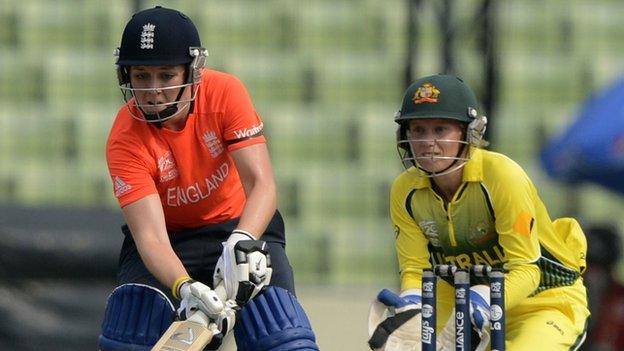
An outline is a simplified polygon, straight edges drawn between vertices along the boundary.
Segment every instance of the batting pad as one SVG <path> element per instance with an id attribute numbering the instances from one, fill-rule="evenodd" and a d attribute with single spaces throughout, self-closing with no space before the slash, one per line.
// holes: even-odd
<path id="1" fill-rule="evenodd" d="M 268 287 L 263 293 L 257 296 L 242 308 L 234 330 L 239 351 L 291 351 L 295 350 L 308 351 L 318 351 L 319 349 L 315 341 L 315 336 L 310 323 L 305 312 L 295 297 L 285 289 L 278 287 Z"/>
<path id="2" fill-rule="evenodd" d="M 157 342 L 161 336 L 168 328 L 174 320 L 175 314 L 173 305 L 163 292 L 153 287 L 141 284 L 124 284 L 114 289 L 109 297 L 102 326 L 102 333 L 99 337 L 99 351 L 149 351 Z"/>

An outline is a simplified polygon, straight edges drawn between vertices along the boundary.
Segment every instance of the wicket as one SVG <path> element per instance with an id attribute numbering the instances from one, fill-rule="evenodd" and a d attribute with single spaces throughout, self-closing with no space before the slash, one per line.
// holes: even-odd
<path id="1" fill-rule="evenodd" d="M 505 339 L 504 280 L 504 270 L 482 265 L 476 265 L 466 269 L 460 269 L 452 265 L 436 265 L 431 269 L 424 269 L 422 277 L 422 321 L 421 325 L 422 331 L 422 351 L 436 351 L 436 285 L 438 277 L 453 277 L 455 292 L 455 351 L 469 351 L 471 347 L 470 301 L 469 292 L 471 276 L 478 277 L 488 277 L 490 286 L 490 319 L 491 351 L 505 351 Z"/>

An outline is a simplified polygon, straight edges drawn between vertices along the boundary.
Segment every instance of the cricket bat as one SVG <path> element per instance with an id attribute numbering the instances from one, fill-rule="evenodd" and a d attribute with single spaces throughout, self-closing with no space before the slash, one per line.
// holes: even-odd
<path id="1" fill-rule="evenodd" d="M 213 335 L 216 330 L 216 325 L 210 324 L 207 316 L 202 311 L 196 311 L 191 317 L 186 320 L 173 322 L 157 343 L 152 349 L 152 351 L 202 351 L 207 344 L 212 340 Z"/>

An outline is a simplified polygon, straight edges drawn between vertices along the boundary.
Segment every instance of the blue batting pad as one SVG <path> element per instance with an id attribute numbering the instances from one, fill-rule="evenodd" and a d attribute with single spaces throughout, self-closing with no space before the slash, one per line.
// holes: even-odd
<path id="1" fill-rule="evenodd" d="M 116 288 L 109 297 L 102 326 L 102 333 L 99 337 L 99 351 L 149 351 L 173 322 L 175 315 L 174 307 L 166 295 L 156 288 L 140 284 L 125 284 Z"/>
<path id="2" fill-rule="evenodd" d="M 315 336 L 310 323 L 304 310 L 294 296 L 283 288 L 270 286 L 261 294 L 257 296 L 242 308 L 240 315 L 234 329 L 237 345 L 239 351 L 290 351 L 294 350 L 307 351 L 318 351 L 319 349 L 315 341 Z"/>

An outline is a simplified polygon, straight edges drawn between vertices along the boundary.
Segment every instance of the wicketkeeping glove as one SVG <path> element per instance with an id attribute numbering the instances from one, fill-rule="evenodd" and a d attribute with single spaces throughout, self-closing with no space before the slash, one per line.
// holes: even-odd
<path id="1" fill-rule="evenodd" d="M 373 303 L 369 312 L 369 319 L 368 323 L 369 333 L 369 338 L 368 343 L 371 349 L 377 351 L 413 351 L 421 349 L 421 297 L 420 293 L 417 289 L 405 292 L 400 296 L 387 289 L 383 289 L 378 295 L 376 300 Z"/>
<path id="2" fill-rule="evenodd" d="M 477 285 L 470 288 L 469 292 L 470 300 L 470 316 L 472 328 L 479 337 L 480 340 L 474 351 L 484 351 L 489 344 L 490 340 L 490 288 L 485 285 Z M 439 340 L 443 351 L 455 349 L 455 313 L 454 309 L 442 332 Z"/>
<path id="3" fill-rule="evenodd" d="M 240 307 L 258 294 L 270 282 L 272 271 L 269 253 L 265 242 L 261 240 L 255 240 L 251 234 L 237 229 L 229 237 L 227 241 L 223 243 L 223 252 L 216 265 L 213 280 L 214 286 L 224 285 L 228 300 L 234 300 Z"/>
<path id="4" fill-rule="evenodd" d="M 477 285 L 470 288 L 470 315 L 473 328 L 478 334 L 481 340 L 476 349 L 476 351 L 480 351 L 484 350 L 490 341 L 490 288 L 485 285 Z"/>

